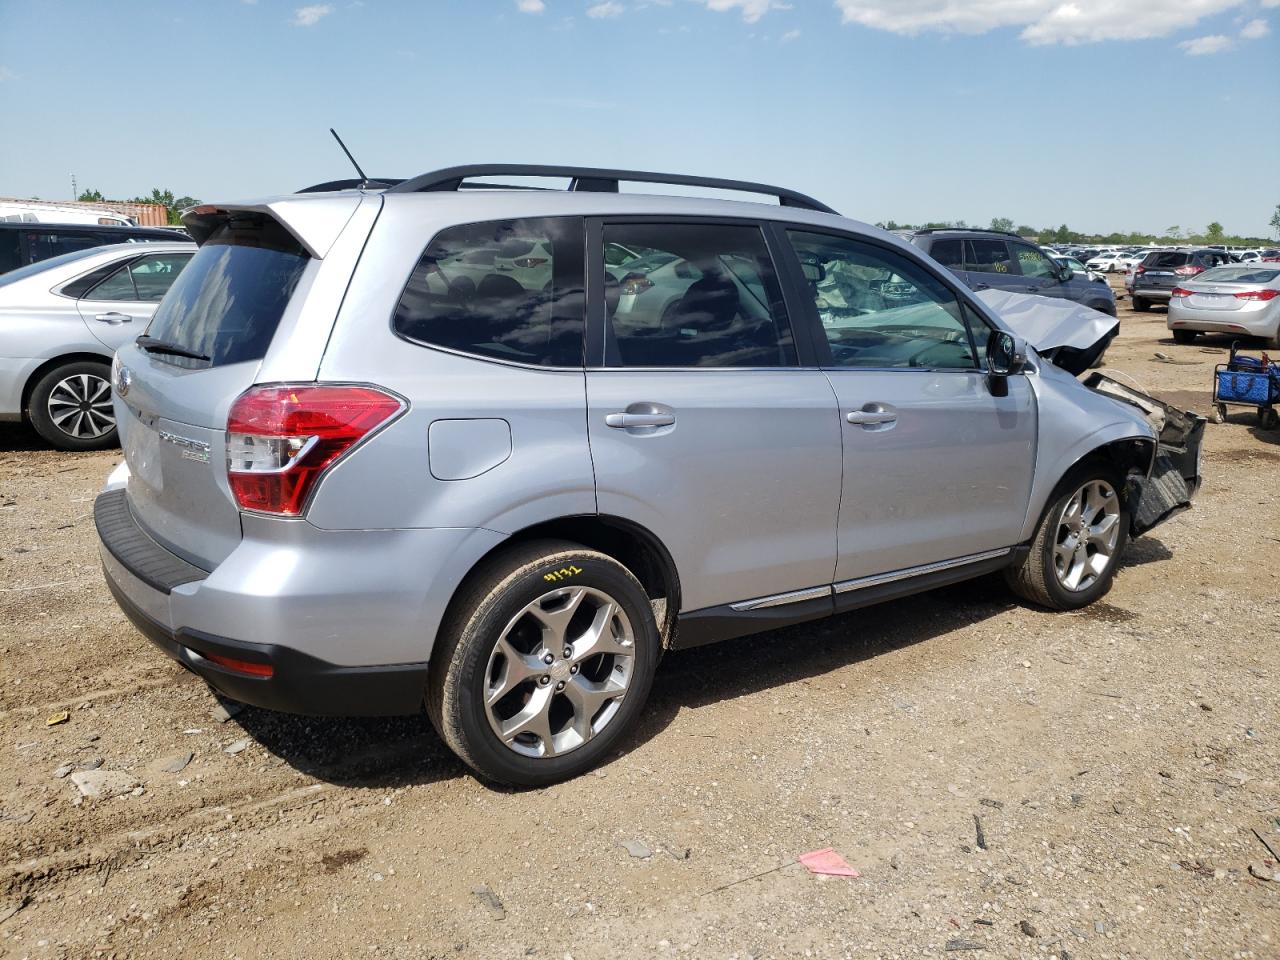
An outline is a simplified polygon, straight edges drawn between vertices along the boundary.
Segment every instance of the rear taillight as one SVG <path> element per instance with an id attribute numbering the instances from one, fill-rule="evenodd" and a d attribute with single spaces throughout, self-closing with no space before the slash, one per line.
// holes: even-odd
<path id="1" fill-rule="evenodd" d="M 638 295 L 652 288 L 654 283 L 642 274 L 635 273 L 631 273 L 624 278 L 621 285 L 621 293 L 627 295 Z"/>
<path id="2" fill-rule="evenodd" d="M 1196 275 L 1204 271 L 1205 267 L 1193 264 L 1187 264 L 1182 266 L 1175 268 L 1174 273 L 1180 276 L 1191 276 Z"/>
<path id="3" fill-rule="evenodd" d="M 1135 275 L 1140 275 L 1146 272 L 1146 267 L 1140 264 L 1135 267 L 1133 271 Z"/>
<path id="4" fill-rule="evenodd" d="M 230 486 L 240 509 L 290 516 L 300 516 L 321 474 L 367 435 L 396 417 L 406 406 L 399 398 L 374 387 L 339 385 L 303 384 L 253 387 L 237 398 L 230 409 L 227 431 L 227 466 Z"/>
<path id="5" fill-rule="evenodd" d="M 1234 297 L 1238 299 L 1252 301 L 1269 301 L 1280 295 L 1280 290 L 1272 289 L 1263 289 L 1259 290 L 1234 293 Z"/>
<path id="6" fill-rule="evenodd" d="M 1193 295 L 1193 291 L 1179 287 L 1175 287 L 1171 292 L 1171 297 L 1189 297 Z"/>

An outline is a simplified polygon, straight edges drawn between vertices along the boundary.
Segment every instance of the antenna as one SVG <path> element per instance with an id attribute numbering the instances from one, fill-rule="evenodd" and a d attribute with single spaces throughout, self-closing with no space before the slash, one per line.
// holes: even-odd
<path id="1" fill-rule="evenodd" d="M 361 187 L 367 186 L 369 181 L 367 177 L 343 141 L 334 128 L 330 128 L 330 132 L 350 161 L 357 172 L 361 180 Z"/>

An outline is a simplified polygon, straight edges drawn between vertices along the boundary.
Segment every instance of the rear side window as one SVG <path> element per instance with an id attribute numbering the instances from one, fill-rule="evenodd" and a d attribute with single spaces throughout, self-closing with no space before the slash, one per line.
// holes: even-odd
<path id="1" fill-rule="evenodd" d="M 103 245 L 96 233 L 73 231 L 59 231 L 55 232 L 33 231 L 26 235 L 29 262 L 36 262 L 64 254 Z"/>
<path id="2" fill-rule="evenodd" d="M 965 241 L 965 267 L 968 271 L 991 273 L 1014 273 L 1005 241 L 999 240 L 974 239 Z"/>
<path id="3" fill-rule="evenodd" d="M 17 231 L 5 230 L 0 232 L 0 274 L 18 268 L 22 263 L 19 247 L 19 237 Z"/>
<path id="4" fill-rule="evenodd" d="M 308 260 L 307 254 L 289 232 L 269 216 L 236 214 L 218 226 L 177 277 L 146 330 L 147 335 L 208 357 L 212 367 L 263 358 Z M 151 359 L 186 366 L 203 362 L 154 352 Z M 173 273 L 156 271 L 148 280 L 153 285 L 165 282 Z M 157 255 L 157 268 L 164 266 Z"/>
<path id="5" fill-rule="evenodd" d="M 685 223 L 607 224 L 604 229 L 604 249 L 595 254 L 606 258 L 605 303 L 609 320 L 607 345 L 609 365 L 633 367 L 771 367 L 795 365 L 797 361 L 780 287 L 761 229 L 755 226 Z M 609 252 L 620 247 L 630 251 L 650 251 L 623 262 L 608 264 Z"/>
<path id="6" fill-rule="evenodd" d="M 435 236 L 416 266 L 396 308 L 393 322 L 396 333 L 413 342 L 501 360 L 550 367 L 582 367 L 583 360 L 584 297 L 582 220 L 578 218 L 541 218 L 470 224 L 446 229 Z"/>

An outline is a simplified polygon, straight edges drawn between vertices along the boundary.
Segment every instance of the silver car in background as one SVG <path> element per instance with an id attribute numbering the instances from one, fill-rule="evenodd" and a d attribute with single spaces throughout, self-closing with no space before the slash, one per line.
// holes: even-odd
<path id="1" fill-rule="evenodd" d="M 1076 380 L 1116 320 L 1072 302 L 994 290 L 978 296 L 918 248 L 786 188 L 676 175 L 515 165 L 450 168 L 391 185 L 368 183 L 193 209 L 184 220 L 201 246 L 141 336 L 116 353 L 113 394 L 125 458 L 94 505 L 106 582 L 125 613 L 160 649 L 236 701 L 305 714 L 427 713 L 448 746 L 492 781 L 537 786 L 575 775 L 611 756 L 639 724 L 662 652 L 816 619 L 999 570 L 1021 596 L 1052 609 L 1079 609 L 1106 593 L 1128 540 L 1189 503 L 1198 483 L 1198 423 L 1172 409 Z M 772 194 L 778 204 L 621 193 L 620 180 Z M 569 179 L 569 190 L 459 189 L 494 175 Z"/>
<path id="2" fill-rule="evenodd" d="M 1182 282 L 1171 292 L 1167 325 L 1177 343 L 1193 343 L 1200 332 L 1214 332 L 1262 338 L 1272 349 L 1280 349 L 1280 263 L 1259 262 L 1215 267 Z"/>
<path id="3" fill-rule="evenodd" d="M 159 303 L 197 249 L 191 242 L 151 242 L 98 246 L 43 260 L 0 275 L 0 420 L 27 420 L 48 444 L 63 450 L 89 450 L 114 446 L 118 440 L 110 392 L 110 362 L 115 350 L 142 333 Z"/>

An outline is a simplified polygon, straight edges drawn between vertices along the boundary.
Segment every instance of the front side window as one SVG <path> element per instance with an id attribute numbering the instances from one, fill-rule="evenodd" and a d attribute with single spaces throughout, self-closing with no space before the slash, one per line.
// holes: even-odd
<path id="1" fill-rule="evenodd" d="M 609 323 L 608 357 L 611 364 L 633 367 L 773 367 L 795 365 L 796 358 L 791 329 L 782 301 L 781 288 L 760 227 L 741 225 L 682 223 L 607 224 L 604 229 L 606 305 Z M 610 247 L 645 253 L 619 266 L 607 263 Z"/>
<path id="2" fill-rule="evenodd" d="M 1011 242 L 1010 245 L 1021 269 L 1021 273 L 1026 277 L 1040 279 L 1055 279 L 1056 275 L 1051 262 L 1042 252 L 1030 244 Z"/>
<path id="3" fill-rule="evenodd" d="M 1006 245 L 1003 240 L 974 239 L 965 241 L 965 269 L 969 271 L 991 273 L 1001 273 L 1005 274 L 1013 272 Z"/>
<path id="4" fill-rule="evenodd" d="M 470 224 L 449 228 L 436 235 L 417 264 L 396 309 L 393 322 L 396 332 L 411 341 L 501 360 L 551 367 L 582 366 L 583 358 L 584 296 L 581 219 L 573 218 L 546 218 Z"/>
<path id="5" fill-rule="evenodd" d="M 831 350 L 834 365 L 841 367 L 885 368 L 970 369 L 977 365 L 963 308 L 953 292 L 932 274 L 898 253 L 855 239 L 794 231 L 788 234 L 799 258 Z"/>

